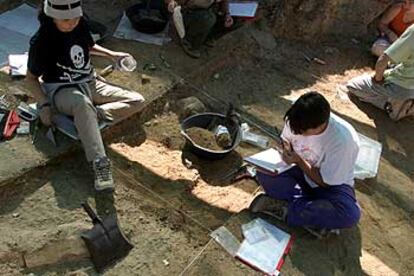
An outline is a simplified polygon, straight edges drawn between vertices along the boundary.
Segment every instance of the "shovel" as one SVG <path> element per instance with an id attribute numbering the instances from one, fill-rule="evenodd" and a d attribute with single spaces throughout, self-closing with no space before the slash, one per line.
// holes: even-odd
<path id="1" fill-rule="evenodd" d="M 98 272 L 102 272 L 106 268 L 126 256 L 133 247 L 133 246 L 126 238 L 120 229 L 115 215 L 112 215 L 106 218 L 102 221 L 87 203 L 83 203 L 82 206 L 92 220 L 94 227 L 90 230 L 86 231 L 80 235 L 85 243 L 91 256 L 93 264 Z"/>

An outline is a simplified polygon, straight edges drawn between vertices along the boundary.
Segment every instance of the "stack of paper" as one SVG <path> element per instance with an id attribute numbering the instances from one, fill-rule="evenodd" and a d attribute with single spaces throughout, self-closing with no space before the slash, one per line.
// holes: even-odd
<path id="1" fill-rule="evenodd" d="M 236 257 L 245 263 L 269 275 L 279 275 L 281 267 L 284 261 L 284 257 L 289 251 L 292 245 L 293 240 L 289 234 L 281 230 L 275 226 L 267 222 L 259 218 L 244 226 L 249 229 L 250 233 L 255 233 L 254 235 L 250 234 L 250 236 L 254 236 L 258 240 L 253 243 L 249 242 L 247 238 L 243 241 L 236 255 Z M 246 236 L 246 232 L 242 234 Z"/>
<path id="2" fill-rule="evenodd" d="M 267 275 L 278 276 L 284 261 L 285 256 L 289 253 L 293 243 L 293 239 L 290 234 L 287 233 L 262 219 L 258 218 L 242 226 L 242 231 L 245 238 L 241 244 L 237 239 L 226 227 L 222 226 L 211 233 L 211 237 L 225 249 L 231 256 L 235 257 L 251 267 L 264 273 Z"/>

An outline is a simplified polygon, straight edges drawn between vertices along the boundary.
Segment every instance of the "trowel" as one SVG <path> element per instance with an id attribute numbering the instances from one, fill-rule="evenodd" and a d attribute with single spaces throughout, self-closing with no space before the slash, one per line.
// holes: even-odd
<path id="1" fill-rule="evenodd" d="M 81 236 L 85 243 L 91 256 L 92 261 L 97 271 L 101 272 L 106 268 L 114 264 L 119 260 L 126 256 L 133 247 L 133 246 L 127 239 L 120 228 L 115 214 L 109 216 L 103 220 L 101 220 L 87 203 L 83 203 L 82 206 L 92 220 L 93 224 L 93 228 L 81 234 Z"/>
<path id="2" fill-rule="evenodd" d="M 55 134 L 56 132 L 55 126 L 54 128 L 53 126 L 49 128 L 46 134 L 46 138 L 56 147 L 58 146 Z"/>

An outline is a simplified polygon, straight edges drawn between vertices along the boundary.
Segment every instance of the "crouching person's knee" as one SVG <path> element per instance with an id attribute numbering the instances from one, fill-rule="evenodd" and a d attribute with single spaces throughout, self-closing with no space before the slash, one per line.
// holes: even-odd
<path id="1" fill-rule="evenodd" d="M 82 94 L 75 94 L 72 100 L 73 108 L 72 106 L 74 116 L 87 113 L 95 113 L 96 115 L 96 110 L 91 100 L 86 96 Z"/>
<path id="2" fill-rule="evenodd" d="M 346 90 L 347 88 L 348 92 L 357 96 L 362 92 L 364 93 L 368 91 L 373 88 L 372 77 L 369 75 L 362 75 L 354 78 L 348 81 L 346 85 Z"/>
<path id="3" fill-rule="evenodd" d="M 354 208 L 351 209 L 353 210 L 350 210 L 347 217 L 344 221 L 344 226 L 339 228 L 349 228 L 353 227 L 359 223 L 361 215 L 361 210 L 358 204 L 355 204 Z"/>

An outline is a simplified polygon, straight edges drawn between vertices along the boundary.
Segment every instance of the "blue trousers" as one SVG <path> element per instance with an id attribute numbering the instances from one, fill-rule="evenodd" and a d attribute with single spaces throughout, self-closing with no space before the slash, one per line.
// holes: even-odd
<path id="1" fill-rule="evenodd" d="M 288 206 L 287 223 L 291 226 L 303 226 L 321 229 L 336 229 L 349 228 L 357 224 L 361 216 L 360 208 L 356 200 L 354 191 L 352 187 L 345 184 L 323 188 L 319 187 L 315 188 L 311 188 L 305 179 L 303 171 L 296 166 L 278 175 L 271 175 L 257 171 L 257 179 L 259 183 L 264 189 L 267 195 L 275 199 L 288 201 Z"/>

